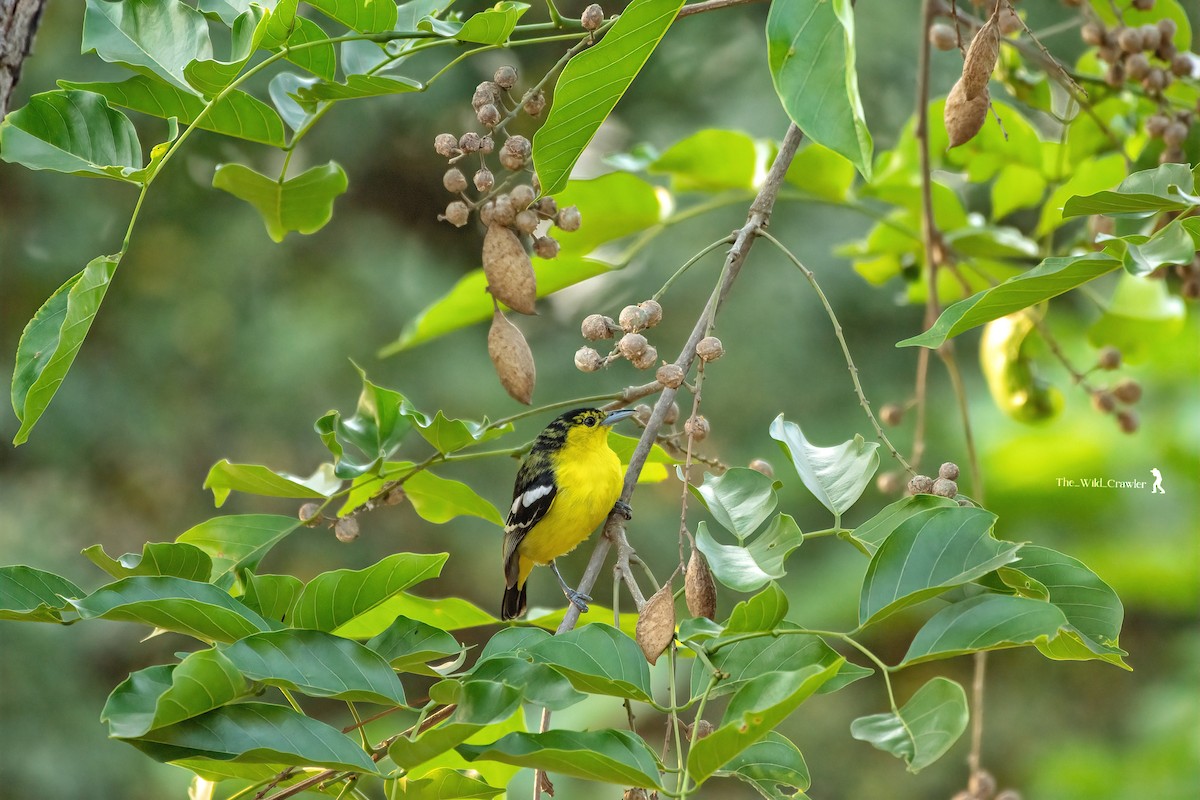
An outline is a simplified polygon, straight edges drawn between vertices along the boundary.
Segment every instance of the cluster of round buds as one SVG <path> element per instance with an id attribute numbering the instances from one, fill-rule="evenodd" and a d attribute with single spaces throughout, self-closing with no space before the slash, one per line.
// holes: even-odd
<path id="1" fill-rule="evenodd" d="M 997 792 L 997 783 L 994 777 L 988 771 L 979 769 L 974 771 L 968 780 L 968 788 L 955 794 L 952 800 L 1022 800 L 1020 793 L 1014 789 L 1005 789 Z"/>
<path id="2" fill-rule="evenodd" d="M 959 476 L 959 467 L 952 462 L 945 462 L 940 466 L 937 479 L 924 475 L 916 475 L 910 479 L 907 485 L 908 492 L 913 495 L 922 494 L 930 494 L 952 499 L 956 497 L 958 493 L 957 480 Z M 959 504 L 965 504 L 965 497 Z"/>
<path id="3" fill-rule="evenodd" d="M 622 334 L 609 354 L 604 356 L 591 346 L 581 347 L 575 354 L 575 366 L 583 372 L 594 372 L 620 358 L 628 359 L 637 369 L 648 369 L 656 365 L 658 360 L 657 350 L 641 332 L 658 324 L 662 318 L 662 308 L 658 302 L 651 299 L 635 305 L 626 306 L 621 312 L 618 321 L 600 314 L 587 315 L 581 325 L 581 332 L 584 338 L 592 342 L 615 338 L 617 334 Z M 675 386 L 683 382 L 681 376 Z"/>
<path id="4" fill-rule="evenodd" d="M 1146 119 L 1145 128 L 1147 135 L 1155 139 L 1162 139 L 1165 146 L 1160 158 L 1160 163 L 1175 162 L 1186 162 L 1187 158 L 1184 149 L 1184 144 L 1188 138 L 1195 115 L 1189 110 L 1174 110 L 1164 105 L 1159 111 Z M 1176 58 L 1190 58 L 1185 55 L 1181 55 Z"/>
<path id="5" fill-rule="evenodd" d="M 1091 391 L 1091 403 L 1098 412 L 1105 414 L 1115 414 L 1119 426 L 1124 433 L 1135 433 L 1139 426 L 1138 415 L 1129 407 L 1138 403 L 1143 395 L 1142 387 L 1136 380 L 1127 377 L 1120 380 L 1110 388 L 1102 387 Z"/>

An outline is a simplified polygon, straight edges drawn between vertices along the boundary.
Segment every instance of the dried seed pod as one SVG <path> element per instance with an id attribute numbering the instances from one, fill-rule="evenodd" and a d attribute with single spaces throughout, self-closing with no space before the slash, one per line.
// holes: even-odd
<path id="1" fill-rule="evenodd" d="M 1098 354 L 1096 364 L 1099 368 L 1110 371 L 1119 368 L 1122 360 L 1122 353 L 1116 346 L 1108 345 L 1100 349 Z"/>
<path id="2" fill-rule="evenodd" d="M 679 406 L 677 402 L 673 402 L 668 405 L 662 421 L 668 425 L 674 424 L 678 420 L 680 412 Z"/>
<path id="3" fill-rule="evenodd" d="M 880 407 L 879 419 L 885 424 L 890 426 L 894 426 L 898 425 L 902 422 L 904 414 L 904 409 L 896 403 L 887 403 Z"/>
<path id="4" fill-rule="evenodd" d="M 299 508 L 298 515 L 299 520 L 307 527 L 315 527 L 321 521 L 320 505 L 315 503 L 305 503 Z"/>
<path id="5" fill-rule="evenodd" d="M 1139 427 L 1139 419 L 1136 413 L 1131 410 L 1125 409 L 1117 413 L 1117 418 L 1120 429 L 1125 433 L 1130 434 L 1135 433 Z"/>
<path id="6" fill-rule="evenodd" d="M 463 201 L 453 201 L 447 205 L 445 212 L 438 217 L 439 221 L 448 221 L 456 227 L 462 227 L 468 223 L 470 211 L 468 207 Z"/>
<path id="7" fill-rule="evenodd" d="M 1172 38 L 1164 36 L 1158 48 L 1156 49 L 1155 54 L 1161 61 L 1168 62 L 1172 62 L 1178 51 L 1176 46 Z"/>
<path id="8" fill-rule="evenodd" d="M 604 365 L 604 359 L 594 348 L 584 346 L 575 352 L 574 361 L 576 368 L 583 372 L 588 373 L 597 371 Z"/>
<path id="9" fill-rule="evenodd" d="M 931 489 L 931 493 L 938 496 L 949 498 L 953 498 L 958 492 L 958 488 L 955 481 L 940 477 L 933 482 Z"/>
<path id="10" fill-rule="evenodd" d="M 546 259 L 551 259 L 556 258 L 559 252 L 560 248 L 558 241 L 551 237 L 547 236 L 543 236 L 537 238 L 534 242 L 534 252 L 539 258 Z"/>
<path id="11" fill-rule="evenodd" d="M 723 356 L 724 352 L 723 345 L 719 338 L 712 336 L 706 336 L 697 343 L 696 352 L 697 356 L 704 362 L 710 362 L 718 359 Z"/>
<path id="12" fill-rule="evenodd" d="M 1145 128 L 1147 135 L 1153 138 L 1161 138 L 1167 127 L 1171 121 L 1168 117 L 1162 114 L 1154 114 L 1147 118 L 1145 122 Z"/>
<path id="13" fill-rule="evenodd" d="M 500 225 L 510 226 L 515 222 L 516 210 L 510 196 L 506 194 L 501 194 L 495 198 L 492 212 L 493 222 Z"/>
<path id="14" fill-rule="evenodd" d="M 621 310 L 618 320 L 620 325 L 623 330 L 631 333 L 647 328 L 648 319 L 648 315 L 645 310 L 636 305 L 628 305 Z"/>
<path id="15" fill-rule="evenodd" d="M 1185 53 L 1177 53 L 1172 60 L 1170 67 L 1172 74 L 1178 77 L 1191 77 L 1194 69 L 1192 56 Z"/>
<path id="16" fill-rule="evenodd" d="M 523 335 L 500 311 L 496 309 L 488 337 L 488 352 L 503 387 L 512 398 L 526 405 L 530 404 L 536 381 L 536 371 L 532 353 Z"/>
<path id="17" fill-rule="evenodd" d="M 1167 73 L 1163 70 L 1158 68 L 1152 68 L 1149 72 L 1142 80 L 1142 86 L 1147 92 L 1154 93 L 1160 92 L 1165 87 L 1167 82 L 1166 77 Z M 1112 86 L 1111 75 L 1106 78 Z M 1110 73 L 1118 66 L 1114 65 L 1110 69 Z"/>
<path id="18" fill-rule="evenodd" d="M 1106 83 L 1111 87 L 1116 88 L 1120 87 L 1125 81 L 1125 73 L 1123 65 L 1119 62 L 1110 64 L 1106 71 L 1105 78 Z M 1149 75 L 1142 81 L 1149 80 Z M 1151 70 L 1152 73 L 1157 70 Z"/>
<path id="19" fill-rule="evenodd" d="M 908 492 L 913 495 L 924 494 L 930 494 L 933 488 L 934 480 L 928 476 L 922 475 L 916 475 L 910 479 L 907 485 Z"/>
<path id="20" fill-rule="evenodd" d="M 582 27 L 588 31 L 595 31 L 603 24 L 604 18 L 604 14 L 600 5 L 596 4 L 591 4 L 585 8 L 581 15 L 580 20 Z"/>
<path id="21" fill-rule="evenodd" d="M 747 464 L 748 468 L 757 471 L 770 478 L 774 478 L 774 468 L 769 462 L 761 458 L 754 458 Z"/>
<path id="22" fill-rule="evenodd" d="M 953 462 L 944 462 L 939 468 L 939 477 L 949 480 L 954 481 L 958 479 L 960 472 L 958 465 Z"/>
<path id="23" fill-rule="evenodd" d="M 490 199 L 479 208 L 480 220 L 485 226 L 489 226 L 493 224 L 494 220 L 495 202 Z"/>
<path id="24" fill-rule="evenodd" d="M 499 123 L 501 116 L 498 107 L 490 103 L 482 106 L 477 110 L 477 118 L 480 123 L 490 128 Z"/>
<path id="25" fill-rule="evenodd" d="M 974 796 L 983 800 L 983 798 L 991 798 L 995 792 L 997 787 L 995 779 L 990 772 L 983 770 L 976 770 L 970 777 L 968 783 L 968 789 Z"/>
<path id="26" fill-rule="evenodd" d="M 633 409 L 634 413 L 633 417 L 640 425 L 644 426 L 648 424 L 652 413 L 652 408 L 646 403 L 636 405 Z"/>
<path id="27" fill-rule="evenodd" d="M 539 90 L 528 97 L 524 102 L 522 107 L 525 112 L 531 116 L 536 117 L 540 115 L 545 108 L 546 104 L 546 98 L 544 93 Z"/>
<path id="28" fill-rule="evenodd" d="M 466 190 L 468 186 L 466 178 L 459 168 L 451 168 L 443 175 L 443 184 L 446 190 L 452 193 L 460 193 Z"/>
<path id="29" fill-rule="evenodd" d="M 1117 400 L 1130 405 L 1135 404 L 1142 398 L 1142 387 L 1136 380 L 1129 378 L 1125 378 L 1118 382 L 1111 392 Z"/>
<path id="30" fill-rule="evenodd" d="M 1156 23 L 1164 40 L 1173 40 L 1178 28 L 1177 23 L 1169 17 L 1165 17 Z"/>
<path id="31" fill-rule="evenodd" d="M 488 168 L 482 167 L 473 175 L 473 182 L 477 190 L 481 192 L 489 192 L 494 185 L 494 175 Z"/>
<path id="32" fill-rule="evenodd" d="M 453 134 L 447 133 L 440 133 L 435 138 L 434 145 L 436 153 L 444 157 L 449 158 L 458 155 L 458 140 Z"/>
<path id="33" fill-rule="evenodd" d="M 536 210 L 545 217 L 552 218 L 557 214 L 558 209 L 557 204 L 554 198 L 547 196 L 540 199 L 536 205 Z"/>
<path id="34" fill-rule="evenodd" d="M 467 132 L 462 135 L 458 141 L 458 147 L 465 153 L 475 153 L 481 148 L 482 139 L 479 134 L 472 132 Z"/>
<path id="35" fill-rule="evenodd" d="M 510 229 L 499 224 L 491 224 L 485 235 L 482 252 L 482 262 L 488 285 L 488 291 L 498 300 L 515 311 L 525 314 L 535 314 L 536 280 L 531 260 L 516 234 Z"/>
<path id="36" fill-rule="evenodd" d="M 1123 28 L 1117 34 L 1117 43 L 1119 47 L 1123 52 L 1131 54 L 1141 52 L 1144 48 L 1144 38 L 1141 32 L 1140 28 Z"/>
<path id="37" fill-rule="evenodd" d="M 631 359 L 644 352 L 648 345 L 646 337 L 638 333 L 631 332 L 626 334 L 617 342 L 617 350 L 624 358 Z"/>
<path id="38" fill-rule="evenodd" d="M 539 223 L 539 218 L 535 212 L 527 209 L 518 213 L 515 218 L 514 227 L 521 233 L 527 235 L 531 235 L 536 229 Z"/>
<path id="39" fill-rule="evenodd" d="M 653 665 L 672 642 L 675 631 L 675 614 L 673 593 L 669 582 L 651 596 L 639 612 L 635 630 L 635 639 L 649 663 Z"/>
<path id="40" fill-rule="evenodd" d="M 1115 409 L 1116 405 L 1114 397 L 1110 392 L 1100 390 L 1091 393 L 1091 402 L 1095 410 L 1101 413 L 1110 413 Z"/>
<path id="41" fill-rule="evenodd" d="M 688 419 L 684 425 L 684 431 L 691 439 L 698 442 L 706 439 L 710 432 L 710 425 L 706 418 L 702 415 L 696 415 Z"/>
<path id="42" fill-rule="evenodd" d="M 1092 46 L 1101 46 L 1105 41 L 1105 28 L 1100 24 L 1096 22 L 1089 22 L 1081 27 L 1081 37 L 1084 42 Z"/>
<path id="43" fill-rule="evenodd" d="M 508 65 L 502 65 L 494 72 L 493 82 L 502 89 L 511 89 L 516 85 L 518 77 L 515 67 Z"/>
<path id="44" fill-rule="evenodd" d="M 679 387 L 683 383 L 685 376 L 684 370 L 679 366 L 673 363 L 663 365 L 657 369 L 655 377 L 658 382 L 665 387 L 674 389 Z"/>
<path id="45" fill-rule="evenodd" d="M 1174 120 L 1168 124 L 1163 133 L 1163 137 L 1164 143 L 1171 147 L 1181 147 L 1188 137 L 1188 126 L 1184 123 L 1178 120 Z"/>
<path id="46" fill-rule="evenodd" d="M 693 549 L 685 571 L 685 597 L 688 610 L 693 617 L 704 617 L 715 621 L 717 595 L 715 583 L 705 557 L 698 549 Z"/>
<path id="47" fill-rule="evenodd" d="M 527 159 L 531 156 L 532 148 L 531 142 L 525 137 L 520 135 L 514 135 L 507 138 L 504 143 L 502 150 L 508 151 L 519 156 L 523 159 Z"/>
<path id="48" fill-rule="evenodd" d="M 698 741 L 712 734 L 714 728 L 711 723 L 703 719 L 699 719 L 692 725 L 684 725 L 685 731 L 688 739 Z M 695 730 L 693 735 L 693 726 Z"/>
<path id="49" fill-rule="evenodd" d="M 523 169 L 526 164 L 526 159 L 506 149 L 501 149 L 499 159 L 502 165 L 508 170 L 512 172 L 517 172 Z"/>
<path id="50" fill-rule="evenodd" d="M 939 50 L 948 51 L 955 49 L 958 45 L 958 38 L 954 28 L 944 23 L 934 23 L 929 30 L 929 40 L 931 44 Z"/>
<path id="51" fill-rule="evenodd" d="M 645 311 L 647 316 L 646 327 L 653 328 L 661 322 L 663 313 L 661 305 L 655 300 L 649 299 L 638 304 L 638 307 Z"/>
<path id="52" fill-rule="evenodd" d="M 1127 57 L 1125 61 L 1125 70 L 1130 80 L 1139 81 L 1144 79 L 1151 69 L 1150 62 L 1144 53 L 1136 53 Z"/>
<path id="53" fill-rule="evenodd" d="M 1150 52 L 1155 52 L 1162 43 L 1162 36 L 1161 32 L 1157 26 L 1148 22 L 1138 28 L 1142 38 L 1143 50 Z"/>
<path id="54" fill-rule="evenodd" d="M 569 232 L 577 231 L 580 227 L 581 223 L 581 216 L 577 206 L 569 206 L 559 210 L 555 218 L 555 224 L 564 231 Z"/>
<path id="55" fill-rule="evenodd" d="M 490 134 L 482 136 L 479 152 L 485 155 L 491 154 L 494 149 L 494 139 Z"/>
<path id="56" fill-rule="evenodd" d="M 614 321 L 607 317 L 599 314 L 591 314 L 584 318 L 581 325 L 581 332 L 584 338 L 593 341 L 612 338 L 613 334 L 613 328 L 617 326 Z"/>
<path id="57" fill-rule="evenodd" d="M 488 81 L 484 81 L 477 86 L 474 92 L 472 100 L 472 106 L 477 112 L 483 107 L 487 105 L 491 105 L 495 106 L 500 100 L 500 93 L 499 88 L 494 82 Z"/>
<path id="58" fill-rule="evenodd" d="M 979 96 L 987 93 L 988 82 L 998 59 L 999 51 L 999 38 L 998 17 L 993 16 L 978 30 L 972 40 L 965 57 L 962 75 L 960 81 L 965 100 L 974 100 Z"/>
<path id="59" fill-rule="evenodd" d="M 359 537 L 359 526 L 356 519 L 352 517 L 344 517 L 337 520 L 334 527 L 334 533 L 339 542 L 348 543 L 354 541 Z"/>
<path id="60" fill-rule="evenodd" d="M 880 473 L 876 480 L 876 487 L 882 493 L 888 495 L 897 494 L 903 487 L 903 482 L 901 476 L 895 471 Z"/>
<path id="61" fill-rule="evenodd" d="M 648 369 L 656 366 L 658 362 L 658 355 L 657 350 L 653 345 L 648 345 L 641 353 L 635 356 L 630 359 L 631 364 L 636 368 L 640 370 Z"/>
<path id="62" fill-rule="evenodd" d="M 961 78 L 955 83 L 948 96 L 944 110 L 944 120 L 949 140 L 949 147 L 956 147 L 969 141 L 978 134 L 986 120 L 989 101 L 989 94 L 986 89 L 972 99 L 967 99 Z"/>
<path id="63" fill-rule="evenodd" d="M 513 188 L 510 194 L 516 210 L 524 210 L 528 208 L 533 201 L 535 193 L 531 185 L 525 184 L 520 184 Z"/>

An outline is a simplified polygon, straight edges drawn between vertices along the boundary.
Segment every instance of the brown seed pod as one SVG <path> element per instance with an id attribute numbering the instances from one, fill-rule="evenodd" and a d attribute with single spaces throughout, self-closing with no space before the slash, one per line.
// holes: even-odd
<path id="1" fill-rule="evenodd" d="M 624 335 L 617 343 L 617 350 L 624 357 L 628 359 L 632 359 L 644 352 L 648 345 L 646 337 L 638 333 L 631 332 Z"/>
<path id="2" fill-rule="evenodd" d="M 680 408 L 677 402 L 673 402 L 668 405 L 664 415 L 663 422 L 668 425 L 674 424 L 678 420 L 680 412 Z"/>
<path id="3" fill-rule="evenodd" d="M 693 549 L 685 571 L 685 595 L 688 611 L 694 617 L 705 617 L 715 621 L 717 593 L 715 583 L 705 557 L 698 549 Z"/>
<path id="4" fill-rule="evenodd" d="M 958 488 L 955 481 L 940 477 L 933 482 L 931 489 L 931 493 L 938 496 L 949 498 L 953 498 L 958 492 Z"/>
<path id="5" fill-rule="evenodd" d="M 526 159 L 511 151 L 502 148 L 499 156 L 499 160 L 504 168 L 512 172 L 517 172 L 523 169 L 526 164 Z"/>
<path id="6" fill-rule="evenodd" d="M 653 665 L 672 642 L 675 631 L 675 614 L 673 593 L 669 582 L 651 596 L 639 612 L 635 630 L 635 639 L 649 663 Z"/>
<path id="7" fill-rule="evenodd" d="M 1147 118 L 1145 122 L 1145 130 L 1148 136 L 1152 138 L 1161 138 L 1171 121 L 1168 117 L 1162 114 L 1154 114 Z"/>
<path id="8" fill-rule="evenodd" d="M 468 185 L 466 178 L 459 168 L 451 168 L 443 175 L 443 184 L 445 189 L 450 192 L 456 194 L 465 191 Z"/>
<path id="9" fill-rule="evenodd" d="M 458 140 L 453 134 L 447 133 L 440 133 L 435 138 L 434 146 L 437 154 L 447 158 L 450 158 L 458 154 Z"/>
<path id="10" fill-rule="evenodd" d="M 482 205 L 479 210 L 480 220 L 485 226 L 489 226 L 494 223 L 495 201 L 489 200 Z"/>
<path id="11" fill-rule="evenodd" d="M 710 425 L 706 418 L 702 415 L 696 415 L 688 419 L 684 425 L 684 431 L 691 439 L 698 442 L 706 439 L 710 432 Z"/>
<path id="12" fill-rule="evenodd" d="M 552 218 L 557 214 L 558 210 L 557 203 L 553 197 L 546 196 L 541 198 L 536 205 L 536 210 L 545 217 Z"/>
<path id="13" fill-rule="evenodd" d="M 573 232 L 578 230 L 581 225 L 581 216 L 577 206 L 569 206 L 559 210 L 555 218 L 555 225 L 565 232 Z"/>
<path id="14" fill-rule="evenodd" d="M 604 18 L 604 14 L 600 5 L 596 4 L 591 4 L 585 8 L 581 15 L 580 21 L 583 28 L 588 31 L 595 31 L 603 24 Z"/>
<path id="15" fill-rule="evenodd" d="M 537 238 L 534 242 L 534 252 L 539 258 L 546 259 L 552 259 L 558 256 L 560 248 L 558 241 L 551 237 L 547 236 L 543 236 Z"/>
<path id="16" fill-rule="evenodd" d="M 747 464 L 748 468 L 757 471 L 770 478 L 774 478 L 774 468 L 769 462 L 761 458 L 754 458 Z"/>
<path id="17" fill-rule="evenodd" d="M 529 158 L 532 152 L 532 146 L 530 141 L 526 137 L 519 135 L 513 135 L 506 139 L 502 149 L 513 153 L 520 156 L 524 159 Z"/>
<path id="18" fill-rule="evenodd" d="M 604 365 L 604 359 L 594 348 L 584 346 L 575 352 L 574 361 L 576 368 L 581 371 L 587 373 L 598 371 Z"/>
<path id="19" fill-rule="evenodd" d="M 494 138 L 489 134 L 482 137 L 479 153 L 480 152 L 485 155 L 491 154 L 494 149 Z"/>
<path id="20" fill-rule="evenodd" d="M 683 383 L 685 376 L 684 370 L 680 366 L 673 364 L 666 364 L 658 368 L 655 376 L 657 381 L 665 387 L 674 389 L 679 387 Z"/>
<path id="21" fill-rule="evenodd" d="M 954 481 L 958 479 L 960 472 L 958 465 L 953 462 L 944 462 L 939 468 L 939 477 L 949 480 Z"/>
<path id="22" fill-rule="evenodd" d="M 1106 83 L 1111 87 L 1116 88 L 1120 87 L 1125 81 L 1125 71 L 1123 65 L 1119 62 L 1110 64 L 1106 71 L 1105 78 Z M 1150 78 L 1149 74 L 1143 81 L 1143 85 Z M 1159 70 L 1151 70 L 1152 73 Z"/>
<path id="23" fill-rule="evenodd" d="M 496 105 L 500 100 L 500 91 L 498 86 L 493 82 L 489 81 L 485 81 L 477 85 L 472 98 L 472 106 L 477 112 L 483 107 L 487 105 Z"/>
<path id="24" fill-rule="evenodd" d="M 493 82 L 502 89 L 511 89 L 516 85 L 518 76 L 515 67 L 508 65 L 501 65 L 495 72 L 493 78 Z"/>
<path id="25" fill-rule="evenodd" d="M 492 216 L 492 220 L 494 224 L 506 226 L 510 226 L 515 222 L 516 210 L 515 206 L 511 198 L 508 194 L 501 194 L 495 198 L 493 205 Z"/>
<path id="26" fill-rule="evenodd" d="M 1103 44 L 1105 40 L 1105 31 L 1104 26 L 1096 22 L 1090 22 L 1081 27 L 1081 37 L 1084 42 L 1092 46 L 1099 46 Z"/>
<path id="27" fill-rule="evenodd" d="M 546 98 L 544 93 L 539 90 L 527 98 L 522 105 L 524 112 L 534 117 L 539 116 L 546 106 Z"/>
<path id="28" fill-rule="evenodd" d="M 990 772 L 983 770 L 976 770 L 970 777 L 968 783 L 968 789 L 976 798 L 991 798 L 995 792 L 997 787 L 996 781 Z"/>
<path id="29" fill-rule="evenodd" d="M 1178 77 L 1190 77 L 1193 73 L 1193 61 L 1191 55 L 1184 53 L 1177 53 L 1172 60 L 1170 67 L 1172 73 Z"/>
<path id="30" fill-rule="evenodd" d="M 1174 120 L 1168 124 L 1163 133 L 1163 137 L 1164 143 L 1171 147 L 1181 147 L 1187 138 L 1189 129 L 1186 124 L 1178 120 Z"/>
<path id="31" fill-rule="evenodd" d="M 989 101 L 989 94 L 986 89 L 973 99 L 967 99 L 963 85 L 963 80 L 955 83 L 948 96 L 944 110 L 944 120 L 949 140 L 949 147 L 956 147 L 969 141 L 978 134 L 986 120 Z"/>
<path id="32" fill-rule="evenodd" d="M 1111 345 L 1107 345 L 1098 352 L 1096 364 L 1099 368 L 1106 370 L 1115 370 L 1120 366 L 1122 359 L 1122 352 L 1116 347 Z"/>
<path id="33" fill-rule="evenodd" d="M 1091 398 L 1091 402 L 1095 410 L 1101 413 L 1110 413 L 1114 410 L 1116 405 L 1114 397 L 1110 392 L 1100 390 L 1092 393 Z"/>
<path id="34" fill-rule="evenodd" d="M 944 23 L 934 23 L 929 30 L 929 40 L 931 44 L 939 50 L 948 51 L 955 49 L 958 43 L 957 35 L 953 27 Z"/>
<path id="35" fill-rule="evenodd" d="M 1135 433 L 1139 427 L 1139 419 L 1136 413 L 1131 410 L 1125 409 L 1117 413 L 1117 418 L 1119 426 L 1124 433 L 1131 434 Z"/>
<path id="36" fill-rule="evenodd" d="M 481 192 L 488 192 L 494 185 L 494 175 L 488 168 L 484 167 L 476 171 L 473 177 L 473 182 L 477 190 Z"/>
<path id="37" fill-rule="evenodd" d="M 688 739 L 698 741 L 707 737 L 714 731 L 714 726 L 708 721 L 703 719 L 699 719 L 692 725 L 684 724 L 685 734 Z"/>
<path id="38" fill-rule="evenodd" d="M 1126 378 L 1118 382 L 1111 392 L 1117 400 L 1130 405 L 1135 404 L 1142 398 L 1142 386 L 1135 380 L 1130 378 Z"/>
<path id="39" fill-rule="evenodd" d="M 441 221 L 448 221 L 456 227 L 462 227 L 468 223 L 470 211 L 468 207 L 463 201 L 453 201 L 447 205 L 445 212 L 437 217 Z"/>
<path id="40" fill-rule="evenodd" d="M 922 475 L 917 475 L 910 479 L 907 485 L 907 489 L 909 493 L 914 495 L 921 494 L 930 494 L 932 491 L 934 480 L 928 476 Z"/>
<path id="41" fill-rule="evenodd" d="M 584 318 L 581 324 L 581 333 L 584 338 L 593 341 L 612 338 L 613 334 L 613 328 L 617 326 L 614 321 L 607 317 L 599 314 L 591 314 Z"/>
<path id="42" fill-rule="evenodd" d="M 663 312 L 662 307 L 656 300 L 650 299 L 637 304 L 647 315 L 646 328 L 652 328 L 661 322 Z"/>
<path id="43" fill-rule="evenodd" d="M 636 369 L 645 370 L 656 366 L 658 362 L 658 356 L 657 349 L 651 345 L 647 345 L 645 349 L 639 354 L 629 359 L 631 363 Z"/>
<path id="44" fill-rule="evenodd" d="M 305 503 L 299 508 L 298 517 L 301 522 L 308 527 L 315 527 L 321 521 L 320 505 L 315 503 Z"/>
<path id="45" fill-rule="evenodd" d="M 962 75 L 960 81 L 965 100 L 974 100 L 979 96 L 987 93 L 987 87 L 992 72 L 997 62 L 999 53 L 999 26 L 998 15 L 990 18 L 976 33 L 972 40 L 965 57 Z"/>
<path id="46" fill-rule="evenodd" d="M 652 413 L 652 409 L 650 405 L 643 403 L 634 407 L 634 411 L 633 418 L 642 426 L 648 425 Z"/>
<path id="47" fill-rule="evenodd" d="M 500 111 L 496 105 L 490 103 L 482 106 L 477 110 L 477 118 L 480 123 L 490 128 L 498 124 L 501 118 Z"/>
<path id="48" fill-rule="evenodd" d="M 1162 42 L 1162 36 L 1161 32 L 1157 26 L 1148 22 L 1138 28 L 1142 37 L 1143 50 L 1150 52 L 1155 52 Z"/>
<path id="49" fill-rule="evenodd" d="M 899 425 L 903 421 L 904 409 L 899 405 L 895 403 L 887 403 L 880 407 L 879 418 L 885 424 L 891 426 Z"/>
<path id="50" fill-rule="evenodd" d="M 1167 73 L 1163 70 L 1158 68 L 1151 68 L 1147 75 L 1141 81 L 1143 88 L 1150 93 L 1159 93 L 1166 85 L 1166 77 Z M 1120 81 L 1114 85 L 1112 74 L 1114 69 L 1118 69 L 1117 64 L 1110 68 L 1109 74 L 1106 78 L 1110 85 L 1120 86 Z"/>
<path id="51" fill-rule="evenodd" d="M 723 345 L 719 338 L 712 336 L 706 336 L 697 343 L 696 354 L 702 361 L 707 362 L 715 361 L 724 355 L 724 350 Z"/>
<path id="52" fill-rule="evenodd" d="M 522 333 L 500 311 L 496 309 L 488 337 L 488 352 L 502 385 L 512 398 L 526 405 L 530 404 L 536 380 L 536 371 L 532 353 Z"/>
<path id="53" fill-rule="evenodd" d="M 529 235 L 533 233 L 539 224 L 539 218 L 535 212 L 526 209 L 517 214 L 514 223 L 514 227 L 522 234 Z"/>
<path id="54" fill-rule="evenodd" d="M 482 139 L 479 134 L 472 132 L 467 132 L 462 135 L 458 142 L 459 149 L 466 153 L 476 153 L 480 148 L 482 143 Z"/>
<path id="55" fill-rule="evenodd" d="M 516 234 L 510 229 L 499 224 L 491 224 L 485 235 L 482 252 L 482 262 L 488 285 L 488 291 L 498 300 L 513 310 L 523 314 L 535 314 L 536 280 L 531 260 Z"/>
<path id="56" fill-rule="evenodd" d="M 356 519 L 352 517 L 345 517 L 337 520 L 334 527 L 335 535 L 339 542 L 348 543 L 354 541 L 359 537 L 359 526 Z"/>
<path id="57" fill-rule="evenodd" d="M 535 194 L 533 187 L 527 184 L 519 184 L 513 188 L 510 194 L 516 210 L 524 210 L 528 208 L 533 201 Z"/>
<path id="58" fill-rule="evenodd" d="M 1123 52 L 1131 54 L 1140 52 L 1144 49 L 1145 41 L 1140 28 L 1123 28 L 1117 34 L 1117 42 L 1118 46 Z"/>
<path id="59" fill-rule="evenodd" d="M 1139 81 L 1143 79 L 1148 75 L 1151 68 L 1150 63 L 1145 54 L 1141 53 L 1136 53 L 1127 57 L 1125 61 L 1125 71 L 1130 80 Z"/>
<path id="60" fill-rule="evenodd" d="M 636 305 L 628 305 L 621 310 L 618 320 L 622 329 L 630 333 L 642 330 L 648 327 L 648 315 L 643 309 Z"/>

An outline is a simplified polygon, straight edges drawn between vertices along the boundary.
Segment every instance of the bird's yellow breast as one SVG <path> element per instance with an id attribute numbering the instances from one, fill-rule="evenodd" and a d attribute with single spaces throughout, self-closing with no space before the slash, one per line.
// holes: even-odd
<path id="1" fill-rule="evenodd" d="M 605 519 L 619 498 L 623 482 L 620 460 L 607 444 L 607 428 L 597 431 L 580 431 L 578 438 L 573 431 L 563 448 L 553 456 L 557 493 L 550 509 L 518 546 L 518 552 L 523 558 L 538 564 L 545 564 L 571 551 L 588 537 Z"/>

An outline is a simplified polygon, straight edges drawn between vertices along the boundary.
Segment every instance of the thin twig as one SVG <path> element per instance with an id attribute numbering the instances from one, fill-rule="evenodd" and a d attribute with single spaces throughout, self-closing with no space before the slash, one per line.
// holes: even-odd
<path id="1" fill-rule="evenodd" d="M 677 19 L 692 15 L 740 5 L 744 5 L 763 1 L 761 0 L 703 0 L 705 1 L 683 6 L 677 14 Z"/>

